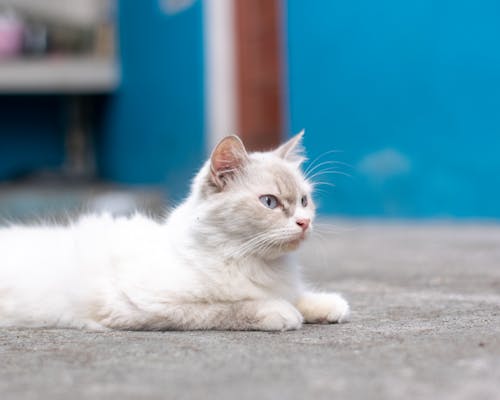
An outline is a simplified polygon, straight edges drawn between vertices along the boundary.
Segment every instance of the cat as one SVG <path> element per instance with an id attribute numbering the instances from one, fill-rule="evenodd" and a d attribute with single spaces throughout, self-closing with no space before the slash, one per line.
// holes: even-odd
<path id="1" fill-rule="evenodd" d="M 311 194 L 313 187 L 300 170 L 303 161 L 302 132 L 272 151 L 248 153 L 239 137 L 229 136 L 221 140 L 194 179 L 187 199 L 160 223 L 137 213 L 128 217 L 114 217 L 106 213 L 83 216 L 67 226 L 11 226 L 0 229 L 0 326 L 79 328 L 93 330 L 247 330 L 280 331 L 299 329 L 303 323 L 332 323 L 345 321 L 349 314 L 349 305 L 340 294 L 309 291 L 301 278 L 299 268 L 290 254 L 309 236 L 313 226 L 315 207 Z"/>

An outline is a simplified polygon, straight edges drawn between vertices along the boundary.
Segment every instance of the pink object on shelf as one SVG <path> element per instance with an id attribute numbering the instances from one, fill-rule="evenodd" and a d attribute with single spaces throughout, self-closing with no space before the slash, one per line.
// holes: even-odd
<path id="1" fill-rule="evenodd" d="M 0 59 L 13 57 L 17 55 L 21 52 L 23 44 L 23 24 L 19 19 L 12 15 L 5 14 L 0 16 Z"/>

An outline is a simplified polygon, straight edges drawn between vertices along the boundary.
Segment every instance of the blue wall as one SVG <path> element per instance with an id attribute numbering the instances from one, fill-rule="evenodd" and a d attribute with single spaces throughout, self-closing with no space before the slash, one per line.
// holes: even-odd
<path id="1" fill-rule="evenodd" d="M 114 181 L 135 184 L 165 184 L 170 198 L 178 199 L 186 193 L 188 181 L 204 157 L 203 74 L 202 1 L 196 1 L 193 6 L 176 14 L 168 15 L 162 9 L 159 0 L 151 1 L 121 0 L 119 4 L 119 21 L 120 56 L 122 65 L 122 83 L 117 93 L 110 100 L 99 143 L 99 163 L 103 176 Z"/>
<path id="2" fill-rule="evenodd" d="M 422 0 L 415 2 L 392 0 L 313 1 L 289 0 L 287 4 L 287 16 L 290 105 L 290 125 L 293 132 L 306 128 L 306 143 L 311 159 L 329 149 L 340 149 L 343 153 L 328 155 L 323 159 L 335 159 L 350 163 L 352 167 L 339 166 L 341 171 L 351 173 L 353 178 L 332 175 L 330 180 L 338 185 L 320 197 L 323 212 L 353 215 L 420 217 L 440 216 L 477 217 L 500 217 L 500 5 L 497 0 Z"/>

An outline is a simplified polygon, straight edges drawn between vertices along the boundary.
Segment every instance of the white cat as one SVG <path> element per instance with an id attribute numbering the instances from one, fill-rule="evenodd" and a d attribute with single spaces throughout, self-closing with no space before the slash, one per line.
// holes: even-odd
<path id="1" fill-rule="evenodd" d="M 100 330 L 107 329 L 148 330 L 191 330 L 200 329 L 281 331 L 300 328 L 303 322 L 317 323 L 340 322 L 348 318 L 349 306 L 339 294 L 307 292 L 300 278 L 298 267 L 287 253 L 296 248 L 311 232 L 314 209 L 311 193 L 312 187 L 300 171 L 302 134 L 299 134 L 274 151 L 248 154 L 240 140 L 234 136 L 226 137 L 220 142 L 193 181 L 190 196 L 161 224 L 140 215 L 116 218 L 106 214 L 86 216 L 69 226 L 14 226 L 0 229 L 0 326 L 47 327 L 71 327 Z"/>

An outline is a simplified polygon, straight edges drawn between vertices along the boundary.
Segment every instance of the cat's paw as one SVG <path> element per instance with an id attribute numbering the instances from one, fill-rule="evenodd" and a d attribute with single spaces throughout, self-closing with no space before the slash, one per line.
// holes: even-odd
<path id="1" fill-rule="evenodd" d="M 348 321 L 350 310 L 348 303 L 341 295 L 334 293 L 304 293 L 297 303 L 297 308 L 299 309 L 307 323 L 338 323 Z"/>
<path id="2" fill-rule="evenodd" d="M 260 307 L 257 313 L 258 323 L 257 327 L 259 330 L 270 331 L 278 331 L 297 330 L 302 326 L 303 320 L 302 314 L 291 304 L 285 301 L 279 300 L 269 301 Z"/>

